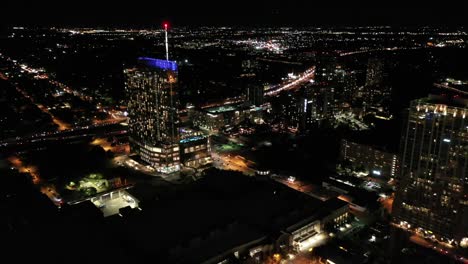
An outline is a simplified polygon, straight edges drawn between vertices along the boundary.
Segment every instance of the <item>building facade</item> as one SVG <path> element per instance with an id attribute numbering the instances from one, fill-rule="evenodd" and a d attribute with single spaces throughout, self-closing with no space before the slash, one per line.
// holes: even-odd
<path id="1" fill-rule="evenodd" d="M 342 201 L 337 198 L 333 198 L 333 199 L 323 202 L 322 208 L 317 215 L 302 220 L 286 228 L 283 234 L 287 235 L 288 241 L 288 246 L 293 248 L 298 252 L 302 252 L 319 244 L 321 240 L 325 239 L 329 232 L 333 230 L 337 230 L 348 222 L 350 218 L 349 206 L 346 202 Z"/>
<path id="2" fill-rule="evenodd" d="M 264 102 L 264 86 L 259 84 L 251 84 L 247 86 L 247 100 L 253 105 L 257 106 L 261 106 Z"/>
<path id="3" fill-rule="evenodd" d="M 296 107 L 299 125 L 298 128 L 302 131 L 309 130 L 322 121 L 328 119 L 332 117 L 334 112 L 335 104 L 334 96 L 335 88 L 331 86 L 309 85 L 301 92 L 298 98 Z"/>
<path id="4" fill-rule="evenodd" d="M 179 124 L 178 111 L 179 107 L 177 66 L 176 62 L 143 57 L 138 59 L 138 66 L 132 69 L 126 69 L 124 72 L 126 76 L 126 90 L 128 94 L 129 132 L 129 136 L 131 151 L 136 153 L 140 156 L 142 160 L 154 167 L 157 171 L 165 173 L 171 173 L 180 169 L 179 143 L 179 135 L 178 130 Z"/>
<path id="5" fill-rule="evenodd" d="M 208 165 L 212 163 L 211 152 L 211 148 L 209 136 L 206 135 L 199 131 L 193 129 L 185 128 L 181 128 L 180 131 L 181 140 L 180 141 L 180 151 L 181 163 L 186 167 L 196 168 L 200 168 Z"/>
<path id="6" fill-rule="evenodd" d="M 466 191 L 468 180 L 468 124 L 466 116 L 468 112 L 468 100 L 461 99 L 456 101 L 438 96 L 430 96 L 430 97 L 413 101 L 410 106 L 406 126 L 403 132 L 401 147 L 401 162 L 400 185 L 396 195 L 394 206 L 394 214 L 396 223 L 407 229 L 412 229 L 424 236 L 458 245 L 468 236 L 468 199 Z"/>
<path id="7" fill-rule="evenodd" d="M 191 116 L 193 116 L 193 122 L 195 126 L 211 131 L 218 131 L 222 128 L 228 125 L 232 126 L 236 125 L 245 120 L 248 119 L 254 122 L 262 117 L 263 113 L 263 107 L 256 107 L 248 105 L 223 105 L 220 106 L 202 109 L 191 109 Z"/>
<path id="8" fill-rule="evenodd" d="M 371 146 L 366 145 L 353 142 L 343 139 L 341 143 L 340 159 L 350 161 L 354 167 L 362 167 L 366 170 L 366 174 L 370 174 L 373 176 L 387 178 L 394 178 L 398 171 L 399 167 L 398 158 L 396 154 L 391 153 L 379 150 Z"/>
<path id="9" fill-rule="evenodd" d="M 375 114 L 381 116 L 381 115 L 386 116 L 389 114 L 389 105 L 390 105 L 392 89 L 388 83 L 388 68 L 389 66 L 386 58 L 381 58 L 373 57 L 368 60 L 368 64 L 366 74 L 366 81 L 361 93 L 366 112 Z"/>
<path id="10" fill-rule="evenodd" d="M 383 59 L 374 57 L 370 57 L 368 61 L 367 69 L 366 74 L 366 86 L 379 86 L 383 83 L 384 79 L 384 64 Z"/>

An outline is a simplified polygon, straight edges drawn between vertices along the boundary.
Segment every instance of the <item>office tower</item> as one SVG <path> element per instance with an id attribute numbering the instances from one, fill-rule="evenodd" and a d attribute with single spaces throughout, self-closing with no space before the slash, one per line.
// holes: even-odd
<path id="1" fill-rule="evenodd" d="M 382 83 L 384 79 L 384 64 L 382 60 L 382 59 L 372 57 L 368 61 L 366 76 L 366 86 L 380 86 Z"/>
<path id="2" fill-rule="evenodd" d="M 129 98 L 128 106 L 129 118 L 129 135 L 131 150 L 140 155 L 141 159 L 163 173 L 171 173 L 180 169 L 179 145 L 179 137 L 178 128 L 179 124 L 178 115 L 179 101 L 178 99 L 177 66 L 176 62 L 143 57 L 138 59 L 138 64 L 135 68 L 125 70 L 126 80 L 126 88 Z"/>
<path id="3" fill-rule="evenodd" d="M 316 119 L 325 119 L 329 118 L 333 115 L 335 106 L 335 87 L 328 85 L 313 85 L 306 88 L 305 93 L 304 91 L 305 96 L 308 100 L 308 106 L 306 107 L 304 112 L 308 112 L 308 115 Z"/>
<path id="4" fill-rule="evenodd" d="M 388 82 L 389 62 L 383 57 L 381 58 L 373 57 L 368 60 L 366 76 L 366 80 L 365 85 L 362 92 L 364 105 L 366 106 L 366 111 L 375 112 L 380 114 L 389 115 L 389 107 L 391 99 L 391 95 L 392 89 Z"/>
<path id="5" fill-rule="evenodd" d="M 295 93 L 282 93 L 272 101 L 272 106 L 275 118 L 282 121 L 286 127 L 295 128 L 301 131 L 307 131 L 321 124 L 322 121 L 331 118 L 333 115 L 335 106 L 334 93 L 334 87 L 329 86 L 315 85 L 311 84 Z"/>
<path id="6" fill-rule="evenodd" d="M 181 163 L 186 167 L 196 168 L 200 168 L 208 165 L 212 163 L 211 153 L 211 149 L 209 136 L 205 135 L 200 131 L 193 129 L 183 127 L 185 128 L 180 128 L 180 147 Z"/>
<path id="7" fill-rule="evenodd" d="M 259 106 L 263 104 L 264 102 L 264 86 L 259 84 L 249 84 L 247 87 L 247 94 L 248 100 L 252 105 Z"/>
<path id="8" fill-rule="evenodd" d="M 336 79 L 336 71 L 339 66 L 338 65 L 338 59 L 336 55 L 331 53 L 323 53 L 318 56 L 316 60 L 315 81 L 317 83 L 328 84 L 332 84 Z"/>
<path id="9" fill-rule="evenodd" d="M 401 227 L 411 229 L 423 236 L 458 245 L 468 236 L 468 199 L 467 195 L 468 173 L 468 101 L 459 96 L 438 96 L 432 95 L 427 98 L 416 100 L 411 103 L 406 124 L 402 134 L 401 151 L 401 162 L 400 185 L 395 198 L 394 209 L 395 220 Z"/>
<path id="10" fill-rule="evenodd" d="M 358 86 L 357 76 L 357 72 L 355 71 L 347 71 L 345 76 L 344 78 L 343 89 L 343 93 L 342 98 L 347 102 L 353 102 L 355 99 Z"/>

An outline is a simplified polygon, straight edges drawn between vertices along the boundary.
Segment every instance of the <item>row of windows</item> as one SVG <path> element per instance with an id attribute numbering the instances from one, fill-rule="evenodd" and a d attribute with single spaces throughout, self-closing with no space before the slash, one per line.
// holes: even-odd
<path id="1" fill-rule="evenodd" d="M 181 160 L 179 156 L 175 156 L 171 158 L 172 157 L 166 157 L 162 158 L 147 156 L 149 155 L 142 154 L 141 157 L 143 160 L 150 163 L 155 161 L 159 162 L 163 161 L 168 162 L 173 162 Z"/>
<path id="2" fill-rule="evenodd" d="M 194 146 L 187 148 L 184 149 L 184 153 L 189 153 L 194 152 L 200 150 L 206 149 L 207 147 L 206 143 L 201 145 Z"/>
<path id="3" fill-rule="evenodd" d="M 185 162 L 185 165 L 191 167 L 196 167 L 200 165 L 204 165 L 210 163 L 211 161 L 211 157 L 201 157 L 203 158 L 198 158 L 194 160 L 192 160 Z"/>
<path id="4" fill-rule="evenodd" d="M 403 208 L 410 211 L 418 212 L 422 213 L 427 214 L 429 213 L 429 209 L 424 207 L 420 207 L 414 206 L 404 203 L 402 203 Z"/>

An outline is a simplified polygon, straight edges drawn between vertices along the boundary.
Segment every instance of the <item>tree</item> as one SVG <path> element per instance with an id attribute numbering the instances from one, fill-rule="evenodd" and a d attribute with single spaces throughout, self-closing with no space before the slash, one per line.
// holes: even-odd
<path id="1" fill-rule="evenodd" d="M 85 187 L 87 188 L 83 188 L 81 191 L 87 196 L 92 196 L 96 194 L 97 192 L 96 188 L 92 187 Z"/>

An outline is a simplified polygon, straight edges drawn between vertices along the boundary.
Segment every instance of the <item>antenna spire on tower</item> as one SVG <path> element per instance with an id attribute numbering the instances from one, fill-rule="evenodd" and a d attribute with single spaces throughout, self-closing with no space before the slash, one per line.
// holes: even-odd
<path id="1" fill-rule="evenodd" d="M 166 55 L 166 60 L 169 61 L 169 57 L 168 42 L 168 23 L 166 22 L 164 22 L 165 37 L 165 41 Z"/>

